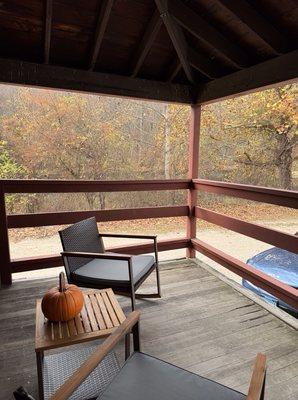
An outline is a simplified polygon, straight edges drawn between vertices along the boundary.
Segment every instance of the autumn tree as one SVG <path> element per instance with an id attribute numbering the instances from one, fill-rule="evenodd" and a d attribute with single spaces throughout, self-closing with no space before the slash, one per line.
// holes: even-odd
<path id="1" fill-rule="evenodd" d="M 26 170 L 22 166 L 17 163 L 11 154 L 11 152 L 8 147 L 8 143 L 0 139 L 0 179 L 11 179 L 19 177 L 24 177 L 26 174 Z M 7 195 L 6 198 L 6 205 L 8 212 L 13 212 L 15 208 L 14 205 L 21 202 L 20 196 L 16 195 Z"/>
<path id="2" fill-rule="evenodd" d="M 189 106 L 120 99 L 91 95 L 36 89 L 6 87 L 1 93 L 0 126 L 1 153 L 0 158 L 0 172 L 2 177 L 17 177 L 55 179 L 119 180 L 140 179 L 170 179 L 187 177 L 188 154 Z M 297 84 L 282 87 L 207 105 L 202 108 L 202 116 L 199 175 L 203 178 L 277 187 L 292 188 L 292 173 L 297 156 L 297 104 L 295 100 Z M 33 213 L 44 206 L 45 210 L 58 210 L 76 207 L 82 209 L 137 207 L 151 205 L 181 204 L 185 202 L 185 192 L 153 192 L 123 193 L 89 193 L 77 195 L 75 204 L 71 195 L 57 196 L 54 202 L 49 194 L 43 197 L 34 195 L 26 196 L 26 210 Z"/>
<path id="3" fill-rule="evenodd" d="M 293 162 L 297 159 L 296 153 L 297 143 L 297 99 L 297 85 L 287 85 L 282 87 L 272 89 L 228 100 L 205 107 L 203 121 L 202 149 L 201 154 L 203 161 L 202 170 L 206 177 L 212 175 L 213 179 L 221 179 L 259 185 L 280 187 L 291 190 L 293 186 L 292 179 Z"/>

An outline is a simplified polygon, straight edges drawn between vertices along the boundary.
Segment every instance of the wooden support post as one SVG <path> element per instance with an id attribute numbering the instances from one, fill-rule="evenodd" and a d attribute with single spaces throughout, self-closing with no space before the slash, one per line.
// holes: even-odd
<path id="1" fill-rule="evenodd" d="M 5 205 L 5 194 L 2 187 L 0 187 L 0 277 L 1 285 L 12 285 L 12 279 L 10 265 L 10 256 L 9 245 L 8 232 L 7 219 Z"/>
<path id="2" fill-rule="evenodd" d="M 189 137 L 189 156 L 188 179 L 196 179 L 198 176 L 199 145 L 200 128 L 201 110 L 201 106 L 197 105 L 192 105 L 191 108 L 190 122 Z M 187 221 L 187 238 L 191 239 L 196 237 L 196 224 L 195 209 L 197 198 L 197 192 L 194 187 L 194 184 L 188 191 L 188 197 L 189 215 Z M 190 258 L 195 258 L 195 250 L 192 248 L 187 248 L 186 256 Z"/>

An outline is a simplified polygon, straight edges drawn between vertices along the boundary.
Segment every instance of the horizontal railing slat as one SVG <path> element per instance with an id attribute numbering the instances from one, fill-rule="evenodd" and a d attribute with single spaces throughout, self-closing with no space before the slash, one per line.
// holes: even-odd
<path id="1" fill-rule="evenodd" d="M 186 189 L 190 188 L 191 183 L 191 179 L 165 180 L 142 180 L 120 181 L 99 181 L 67 180 L 39 180 L 1 180 L 0 183 L 5 193 L 62 193 L 93 192 L 115 192 L 138 191 L 161 190 L 169 190 Z"/>
<path id="2" fill-rule="evenodd" d="M 261 225 L 244 221 L 237 218 L 232 217 L 219 213 L 215 212 L 211 210 L 199 207 L 195 207 L 195 216 L 206 221 L 236 232 L 250 237 L 273 245 L 298 254 L 298 236 L 291 234 L 285 233 L 281 231 L 265 227 Z"/>
<path id="3" fill-rule="evenodd" d="M 1 190 L 5 193 L 65 193 L 88 192 L 116 192 L 187 189 L 193 188 L 202 191 L 295 208 L 298 208 L 298 192 L 238 184 L 197 179 L 193 180 L 176 180 L 117 181 L 88 181 L 4 180 L 0 181 Z M 109 221 L 182 216 L 190 216 L 188 205 L 167 207 L 151 207 L 132 209 L 105 210 L 70 212 L 61 212 L 13 215 L 7 215 L 8 228 L 18 228 L 68 224 L 95 215 L 98 221 Z M 164 251 L 192 247 L 239 275 L 298 309 L 297 289 L 292 288 L 215 248 L 197 239 L 183 238 L 158 241 L 159 251 Z M 215 212 L 199 207 L 195 207 L 195 216 L 207 221 L 234 231 L 297 253 L 297 237 L 292 235 Z M 61 266 L 62 262 L 60 254 L 44 256 L 10 260 L 9 267 L 14 272 L 19 272 Z M 153 252 L 152 243 L 144 242 L 138 244 L 117 246 L 106 250 L 122 253 L 137 254 Z"/>
<path id="4" fill-rule="evenodd" d="M 195 179 L 193 182 L 194 188 L 200 191 L 246 199 L 254 201 L 278 205 L 298 209 L 298 192 L 289 190 L 268 188 L 250 185 L 239 184 L 199 179 Z"/>
<path id="5" fill-rule="evenodd" d="M 233 257 L 198 239 L 191 239 L 191 243 L 195 250 L 201 253 L 245 279 L 289 304 L 298 309 L 298 290 L 281 282 L 270 276 Z"/>
<path id="6" fill-rule="evenodd" d="M 63 265 L 61 256 L 58 253 L 53 255 L 49 255 L 33 257 L 18 259 L 14 259 L 10 262 L 12 273 L 48 268 L 58 267 Z M 137 243 L 132 245 L 124 245 L 115 247 L 107 248 L 106 251 L 110 251 L 118 253 L 135 254 L 143 254 L 150 253 L 154 251 L 153 244 L 152 242 Z M 186 248 L 190 246 L 190 240 L 187 238 L 176 238 L 172 239 L 158 240 L 158 251 L 165 251 L 183 248 Z"/>
<path id="7" fill-rule="evenodd" d="M 152 207 L 129 209 L 117 209 L 99 210 L 79 211 L 57 212 L 26 214 L 7 215 L 8 228 L 22 228 L 29 227 L 50 226 L 68 224 L 74 223 L 86 218 L 94 216 L 98 222 L 115 221 L 153 218 L 159 218 L 183 216 L 189 216 L 189 207 L 185 205 L 183 206 L 174 206 Z"/>

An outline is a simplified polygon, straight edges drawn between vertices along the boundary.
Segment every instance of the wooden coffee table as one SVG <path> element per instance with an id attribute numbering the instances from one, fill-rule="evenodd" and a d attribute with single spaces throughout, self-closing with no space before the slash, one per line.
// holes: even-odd
<path id="1" fill-rule="evenodd" d="M 120 325 L 126 318 L 111 288 L 102 290 L 89 290 L 83 292 L 85 303 L 81 313 L 73 319 L 67 322 L 49 322 L 44 316 L 41 309 L 41 299 L 37 300 L 36 307 L 36 324 L 35 347 L 37 366 L 40 399 L 44 399 L 43 386 L 43 363 L 45 355 L 44 351 L 72 345 L 106 337 L 112 333 L 116 327 Z"/>

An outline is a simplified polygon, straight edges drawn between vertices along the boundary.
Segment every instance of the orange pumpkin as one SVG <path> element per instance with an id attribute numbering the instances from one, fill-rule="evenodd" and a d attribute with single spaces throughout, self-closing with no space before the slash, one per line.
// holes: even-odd
<path id="1" fill-rule="evenodd" d="M 59 276 L 59 287 L 55 287 L 49 290 L 43 297 L 41 306 L 44 315 L 51 321 L 67 321 L 74 318 L 82 310 L 84 302 L 84 298 L 81 290 L 75 285 L 70 284 L 66 284 L 65 279 L 65 275 L 62 271 Z"/>

